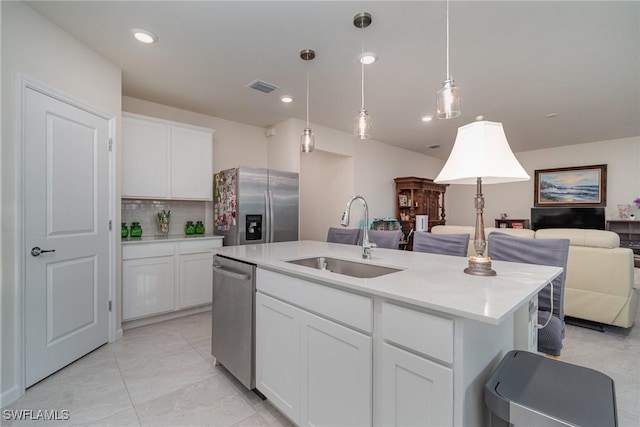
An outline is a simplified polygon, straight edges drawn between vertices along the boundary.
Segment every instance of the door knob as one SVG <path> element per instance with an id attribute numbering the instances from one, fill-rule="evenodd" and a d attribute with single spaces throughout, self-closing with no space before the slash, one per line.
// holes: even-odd
<path id="1" fill-rule="evenodd" d="M 51 250 L 42 250 L 39 246 L 38 248 L 37 246 L 32 248 L 30 253 L 31 253 L 32 256 L 36 257 L 43 253 L 51 252 L 55 252 L 55 249 Z"/>

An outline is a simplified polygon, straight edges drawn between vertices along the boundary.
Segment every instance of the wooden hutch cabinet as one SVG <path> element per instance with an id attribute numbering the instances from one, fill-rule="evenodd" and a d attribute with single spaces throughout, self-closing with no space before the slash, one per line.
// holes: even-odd
<path id="1" fill-rule="evenodd" d="M 436 184 L 430 179 L 414 177 L 399 177 L 394 179 L 396 191 L 396 216 L 402 226 L 403 233 L 407 236 L 411 230 L 416 230 L 416 215 L 428 215 L 428 230 L 437 225 L 445 225 L 445 215 L 444 200 L 447 184 Z M 409 241 L 407 249 L 412 250 L 412 241 Z"/>

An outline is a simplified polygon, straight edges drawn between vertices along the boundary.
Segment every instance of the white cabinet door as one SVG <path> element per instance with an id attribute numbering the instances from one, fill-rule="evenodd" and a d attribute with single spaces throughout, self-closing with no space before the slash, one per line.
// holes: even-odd
<path id="1" fill-rule="evenodd" d="M 376 384 L 378 401 L 373 405 L 378 409 L 379 417 L 377 424 L 385 426 L 451 426 L 453 422 L 453 375 L 451 369 L 385 343 L 381 347 L 381 354 L 379 380 Z"/>
<path id="2" fill-rule="evenodd" d="M 170 145 L 168 125 L 164 123 L 136 118 L 123 115 L 122 122 L 121 166 L 122 186 L 122 197 L 159 198 L 168 198 L 170 189 L 169 167 L 170 163 Z"/>
<path id="3" fill-rule="evenodd" d="M 210 304 L 212 301 L 212 255 L 209 253 L 195 253 L 197 254 L 181 255 L 178 256 L 179 264 L 178 268 L 179 276 L 178 309 L 205 304 Z"/>
<path id="4" fill-rule="evenodd" d="M 309 313 L 301 311 L 301 407 L 301 416 L 300 425 L 333 427 L 340 426 L 370 426 L 372 422 L 372 339 L 368 336 Z"/>
<path id="5" fill-rule="evenodd" d="M 174 125 L 171 125 L 171 197 L 177 199 L 191 199 L 212 200 L 213 196 L 212 136 L 212 132 Z"/>
<path id="6" fill-rule="evenodd" d="M 123 320 L 127 320 L 174 310 L 175 277 L 174 256 L 157 257 L 127 260 L 123 260 Z"/>
<path id="7" fill-rule="evenodd" d="M 256 388 L 262 393 L 283 413 L 298 424 L 300 404 L 300 344 L 299 321 L 301 310 L 272 298 L 257 292 L 256 297 Z"/>

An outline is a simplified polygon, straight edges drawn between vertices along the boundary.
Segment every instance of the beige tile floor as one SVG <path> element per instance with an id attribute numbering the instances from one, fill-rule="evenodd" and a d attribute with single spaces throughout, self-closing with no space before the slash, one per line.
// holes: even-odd
<path id="1" fill-rule="evenodd" d="M 67 409 L 70 416 L 69 421 L 47 422 L 12 422 L 0 418 L 1 426 L 45 425 L 84 426 L 210 426 L 231 427 L 288 426 L 292 425 L 267 402 L 248 391 L 223 368 L 215 365 L 210 352 L 210 327 L 211 317 L 210 312 L 164 322 L 127 331 L 122 340 L 104 346 L 30 388 L 23 397 L 5 409 Z M 562 360 L 599 370 L 612 377 L 616 383 L 619 423 L 621 427 L 640 426 L 640 311 L 635 327 L 630 330 L 609 327 L 604 333 L 567 324 Z"/>
<path id="2" fill-rule="evenodd" d="M 221 366 L 215 366 L 215 359 L 210 355 L 211 337 L 211 314 L 208 312 L 125 331 L 123 339 L 103 346 L 27 390 L 26 394 L 5 409 L 65 409 L 69 411 L 70 420 L 53 422 L 35 421 L 29 422 L 0 420 L 2 426 L 52 425 L 75 426 L 207 426 L 228 427 L 269 426 L 276 427 L 292 425 L 268 403 L 246 389 Z"/>

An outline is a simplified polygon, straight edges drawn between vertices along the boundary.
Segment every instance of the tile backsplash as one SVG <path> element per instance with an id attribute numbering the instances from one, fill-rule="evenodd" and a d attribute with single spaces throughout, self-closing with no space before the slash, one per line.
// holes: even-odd
<path id="1" fill-rule="evenodd" d="M 171 210 L 171 215 L 169 233 L 171 235 L 179 235 L 184 234 L 184 228 L 187 221 L 203 221 L 206 229 L 206 234 L 213 234 L 212 203 L 201 201 L 159 200 L 150 200 L 122 199 L 121 210 L 121 221 L 126 223 L 129 228 L 132 222 L 139 222 L 143 230 L 143 236 L 150 236 L 158 234 L 156 212 L 164 210 Z"/>

